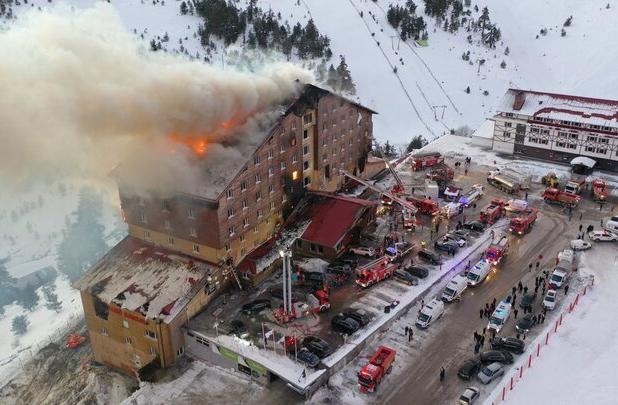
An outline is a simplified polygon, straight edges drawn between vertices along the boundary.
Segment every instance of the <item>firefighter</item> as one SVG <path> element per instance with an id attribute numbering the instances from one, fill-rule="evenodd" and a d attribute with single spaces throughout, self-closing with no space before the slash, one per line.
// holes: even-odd
<path id="1" fill-rule="evenodd" d="M 440 382 L 444 381 L 445 377 L 445 371 L 444 367 L 441 367 L 440 372 Z"/>

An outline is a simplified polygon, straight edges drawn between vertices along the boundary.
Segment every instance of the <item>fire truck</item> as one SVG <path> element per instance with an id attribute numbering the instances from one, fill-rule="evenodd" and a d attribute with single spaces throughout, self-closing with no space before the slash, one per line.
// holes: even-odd
<path id="1" fill-rule="evenodd" d="M 438 151 L 433 153 L 417 154 L 412 156 L 411 163 L 411 167 L 413 171 L 420 171 L 430 167 L 433 167 L 444 163 L 444 158 Z"/>
<path id="2" fill-rule="evenodd" d="M 393 247 L 388 247 L 385 253 L 388 258 L 390 262 L 395 262 L 403 258 L 414 251 L 414 245 L 408 242 L 396 242 Z"/>
<path id="3" fill-rule="evenodd" d="M 364 288 L 365 288 L 391 277 L 397 267 L 397 265 L 390 262 L 388 257 L 384 256 L 356 269 L 356 284 Z"/>
<path id="4" fill-rule="evenodd" d="M 583 189 L 585 185 L 585 179 L 574 179 L 570 180 L 566 183 L 564 188 L 564 192 L 572 194 L 580 194 Z"/>
<path id="5" fill-rule="evenodd" d="M 484 194 L 484 187 L 478 184 L 474 184 L 468 192 L 460 197 L 458 202 L 462 204 L 467 208 L 468 207 L 481 198 Z"/>
<path id="6" fill-rule="evenodd" d="M 417 208 L 420 213 L 428 215 L 436 215 L 439 211 L 439 205 L 437 201 L 427 198 L 417 198 L 409 196 L 405 199 L 410 202 Z"/>
<path id="7" fill-rule="evenodd" d="M 494 224 L 497 220 L 501 218 L 505 213 L 504 205 L 505 205 L 504 201 L 497 199 L 493 199 L 491 203 L 481 210 L 480 215 L 480 221 L 486 223 L 490 225 Z"/>
<path id="8" fill-rule="evenodd" d="M 415 216 L 408 211 L 408 210 L 404 209 L 403 212 L 403 226 L 405 229 L 412 230 L 414 229 L 416 225 L 416 221 Z"/>
<path id="9" fill-rule="evenodd" d="M 384 376 L 392 371 L 392 365 L 395 359 L 396 351 L 385 346 L 380 346 L 370 359 L 368 364 L 363 367 L 358 374 L 358 382 L 362 393 L 363 392 L 374 392 L 377 388 Z"/>
<path id="10" fill-rule="evenodd" d="M 307 295 L 306 300 L 308 302 L 293 302 L 290 311 L 286 314 L 282 306 L 274 311 L 273 315 L 276 321 L 281 324 L 287 323 L 295 319 L 298 319 L 306 316 L 311 313 L 326 312 L 330 307 L 329 295 L 326 290 L 322 289 Z"/>
<path id="11" fill-rule="evenodd" d="M 578 205 L 581 199 L 581 197 L 574 194 L 564 192 L 558 189 L 554 188 L 549 188 L 544 191 L 543 196 L 545 202 L 549 204 L 556 204 L 561 206 L 574 207 Z"/>
<path id="12" fill-rule="evenodd" d="M 454 170 L 446 164 L 443 164 L 433 169 L 428 173 L 426 175 L 427 178 L 434 181 L 448 183 L 454 179 Z"/>
<path id="13" fill-rule="evenodd" d="M 525 211 L 518 217 L 512 218 L 510 224 L 509 231 L 513 233 L 521 235 L 525 233 L 530 230 L 537 218 L 538 210 L 534 208 L 530 208 Z"/>
<path id="14" fill-rule="evenodd" d="M 597 179 L 592 182 L 593 200 L 599 202 L 605 202 L 608 196 L 608 190 L 605 182 L 601 179 Z"/>
<path id="15" fill-rule="evenodd" d="M 486 250 L 484 255 L 487 262 L 493 265 L 497 265 L 501 261 L 502 257 L 506 255 L 508 251 L 509 245 L 508 236 L 503 236 L 496 242 L 491 244 Z"/>

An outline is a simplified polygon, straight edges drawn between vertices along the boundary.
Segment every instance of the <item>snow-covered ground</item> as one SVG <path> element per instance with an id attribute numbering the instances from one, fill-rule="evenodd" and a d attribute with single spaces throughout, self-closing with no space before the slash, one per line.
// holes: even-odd
<path id="1" fill-rule="evenodd" d="M 618 313 L 615 309 L 615 292 L 618 287 L 618 251 L 614 244 L 596 244 L 592 249 L 582 255 L 579 272 L 594 274 L 594 285 L 585 296 L 580 296 L 579 303 L 571 314 L 567 316 L 556 334 L 550 336 L 551 344 L 542 347 L 540 357 L 534 360 L 532 368 L 525 370 L 523 378 L 515 384 L 514 391 L 507 391 L 506 404 L 528 404 L 532 403 L 555 404 L 615 404 L 618 391 L 618 381 L 615 377 L 615 367 L 618 356 Z M 487 398 L 487 405 L 501 395 L 501 389 L 504 384 L 500 384 L 495 392 Z"/>

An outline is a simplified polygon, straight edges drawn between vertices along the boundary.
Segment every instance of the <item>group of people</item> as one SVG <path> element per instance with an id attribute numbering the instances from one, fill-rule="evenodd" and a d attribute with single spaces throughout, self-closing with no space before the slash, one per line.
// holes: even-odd
<path id="1" fill-rule="evenodd" d="M 496 307 L 496 299 L 494 298 L 490 305 L 490 303 L 485 303 L 485 307 L 480 309 L 480 317 L 481 319 L 485 317 L 489 318 L 494 311 Z"/>
<path id="2" fill-rule="evenodd" d="M 410 326 L 405 326 L 405 333 L 408 338 L 408 342 L 411 342 L 413 339 L 413 328 Z"/>
<path id="3" fill-rule="evenodd" d="M 478 333 L 474 330 L 474 342 L 475 340 L 474 353 L 478 354 L 481 348 L 484 347 L 485 340 L 486 328 L 483 328 L 482 333 L 482 334 Z M 490 333 L 495 332 L 492 330 L 490 330 Z"/>

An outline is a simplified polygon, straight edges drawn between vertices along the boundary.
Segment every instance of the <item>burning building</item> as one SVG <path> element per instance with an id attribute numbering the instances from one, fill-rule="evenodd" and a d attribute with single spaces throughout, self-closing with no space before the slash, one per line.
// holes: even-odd
<path id="1" fill-rule="evenodd" d="M 229 284 L 229 271 L 253 250 L 271 240 L 306 191 L 333 191 L 339 189 L 344 181 L 343 171 L 362 176 L 372 140 L 372 110 L 313 85 L 304 85 L 301 92 L 290 101 L 255 142 L 246 142 L 236 146 L 236 159 L 228 158 L 212 162 L 207 154 L 196 163 L 203 175 L 196 184 L 179 181 L 173 193 L 143 195 L 134 192 L 121 175 L 116 174 L 124 219 L 128 223 L 129 236 L 111 251 L 76 284 L 80 290 L 95 359 L 128 372 L 136 372 L 150 363 L 165 367 L 185 352 L 180 327 L 194 314 L 203 308 Z M 188 145 L 199 156 L 212 147 L 206 142 L 192 139 Z"/>

